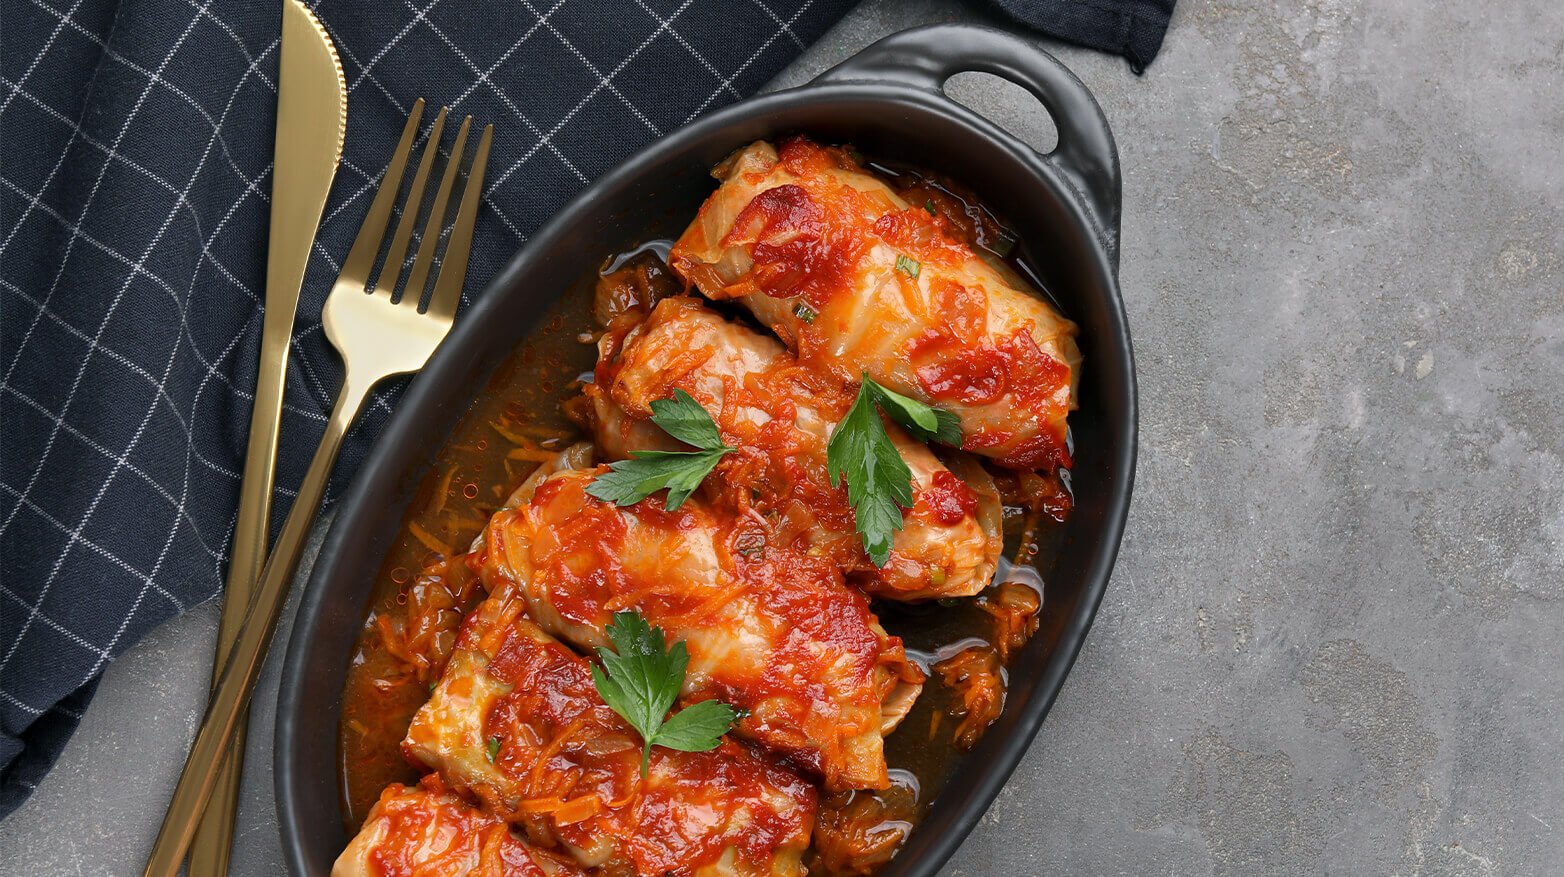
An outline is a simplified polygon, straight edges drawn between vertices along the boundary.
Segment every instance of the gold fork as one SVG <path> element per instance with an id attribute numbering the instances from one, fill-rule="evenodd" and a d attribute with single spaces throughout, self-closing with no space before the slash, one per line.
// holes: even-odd
<path id="1" fill-rule="evenodd" d="M 231 742 L 259 674 L 307 534 L 314 519 L 342 439 L 375 386 L 388 377 L 418 371 L 451 328 L 465 278 L 475 218 L 493 133 L 491 124 L 481 134 L 427 307 L 421 304 L 471 125 L 471 116 L 462 122 L 421 234 L 418 248 L 403 294 L 394 295 L 448 112 L 442 107 L 433 124 L 379 278 L 371 288 L 370 279 L 425 105 L 421 98 L 414 105 L 360 231 L 323 308 L 322 322 L 327 337 L 344 361 L 345 376 L 320 443 L 256 589 L 254 600 L 214 691 L 167 812 L 144 874 L 174 877 L 217 780 L 220 758 Z"/>

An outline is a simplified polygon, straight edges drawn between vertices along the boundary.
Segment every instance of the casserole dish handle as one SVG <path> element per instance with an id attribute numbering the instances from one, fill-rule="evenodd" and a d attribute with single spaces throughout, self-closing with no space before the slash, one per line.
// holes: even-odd
<path id="1" fill-rule="evenodd" d="M 1050 114 L 1058 132 L 1057 146 L 1048 154 L 1039 154 L 1013 136 L 1005 133 L 1012 146 L 1050 165 L 1074 187 L 1102 238 L 1115 268 L 1118 264 L 1121 203 L 1121 178 L 1115 142 L 1101 109 L 1084 84 L 1058 60 L 1015 34 L 987 27 L 951 24 L 912 29 L 886 37 L 817 77 L 816 82 L 884 82 L 914 87 L 950 101 L 941 88 L 950 77 L 963 72 L 986 72 L 1019 85 L 1038 99 Z"/>

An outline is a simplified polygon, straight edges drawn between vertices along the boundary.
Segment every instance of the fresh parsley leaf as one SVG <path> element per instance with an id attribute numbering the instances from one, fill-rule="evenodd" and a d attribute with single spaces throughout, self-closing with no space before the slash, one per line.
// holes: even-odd
<path id="1" fill-rule="evenodd" d="M 924 203 L 924 209 L 931 214 L 936 214 L 937 210 L 934 201 L 931 199 L 927 199 Z"/>
<path id="2" fill-rule="evenodd" d="M 872 563 L 883 567 L 888 561 L 892 538 L 903 526 L 902 508 L 910 508 L 914 502 L 911 484 L 911 472 L 887 434 L 876 405 L 876 386 L 866 376 L 854 404 L 833 432 L 827 447 L 827 469 L 833 486 L 839 486 L 845 476 L 849 499 L 855 513 L 856 528 Z"/>
<path id="3" fill-rule="evenodd" d="M 663 630 L 649 626 L 644 618 L 634 611 L 617 612 L 606 630 L 614 649 L 597 648 L 610 687 L 616 691 L 618 704 L 608 703 L 645 737 L 650 737 L 660 724 L 677 697 L 688 662 L 687 650 L 683 643 L 677 643 L 672 651 L 667 648 Z M 608 699 L 603 682 L 598 680 L 599 691 Z"/>
<path id="4" fill-rule="evenodd" d="M 716 747 L 739 713 L 720 701 L 702 701 L 670 717 L 666 716 L 681 690 L 688 663 L 688 649 L 682 641 L 668 648 L 662 628 L 650 626 L 637 611 L 618 611 L 606 631 L 614 649 L 600 647 L 596 650 L 603 665 L 591 667 L 594 683 L 605 703 L 633 727 L 643 738 L 642 776 L 647 775 L 651 748 L 656 745 L 683 751 L 705 751 Z"/>
<path id="5" fill-rule="evenodd" d="M 920 262 L 905 255 L 898 255 L 894 266 L 895 270 L 900 271 L 916 279 L 921 274 L 921 264 Z"/>
<path id="6" fill-rule="evenodd" d="M 499 753 L 501 746 L 501 740 L 497 737 L 492 737 L 487 742 L 487 754 L 488 760 L 491 764 L 495 762 Z"/>
<path id="7" fill-rule="evenodd" d="M 793 314 L 798 318 L 807 324 L 814 321 L 818 314 L 808 303 L 800 302 L 793 308 Z"/>
<path id="8" fill-rule="evenodd" d="M 725 447 L 717 427 L 712 418 L 700 404 L 683 389 L 675 389 L 673 399 L 658 400 L 651 403 L 652 421 L 673 437 L 702 450 L 715 450 Z"/>
<path id="9" fill-rule="evenodd" d="M 857 530 L 873 564 L 883 567 L 887 563 L 894 534 L 903 527 L 903 510 L 914 505 L 910 471 L 886 432 L 880 411 L 904 426 L 920 440 L 935 440 L 957 447 L 963 442 L 959 421 L 955 414 L 933 407 L 879 385 L 865 374 L 855 403 L 831 435 L 827 450 L 827 467 L 833 486 L 839 486 L 844 475 L 847 481 L 849 500 L 854 509 Z"/>
<path id="10" fill-rule="evenodd" d="M 730 447 L 718 450 L 689 452 L 643 451 L 632 452 L 632 459 L 613 463 L 610 472 L 598 476 L 586 487 L 586 492 L 595 498 L 621 506 L 631 505 L 644 499 L 659 490 L 667 488 L 668 494 L 665 506 L 669 511 L 677 510 L 723 456 L 733 451 Z"/>
<path id="11" fill-rule="evenodd" d="M 690 752 L 708 751 L 720 744 L 720 738 L 738 718 L 738 712 L 727 704 L 716 700 L 707 700 L 689 706 L 669 718 L 656 732 L 654 743 L 667 748 Z"/>
<path id="12" fill-rule="evenodd" d="M 716 425 L 707 412 L 684 390 L 675 390 L 674 399 L 653 401 L 652 421 L 673 437 L 701 449 L 696 451 L 632 451 L 631 459 L 611 463 L 609 472 L 598 476 L 587 486 L 586 492 L 595 498 L 621 506 L 631 505 L 662 489 L 669 490 L 665 506 L 670 511 L 677 510 L 721 459 L 736 449 L 724 445 Z"/>
<path id="13" fill-rule="evenodd" d="M 963 439 L 959 418 L 954 413 L 927 405 L 919 401 L 892 391 L 865 377 L 864 384 L 871 387 L 881 410 L 907 429 L 917 438 L 922 441 L 934 440 L 958 448 Z"/>

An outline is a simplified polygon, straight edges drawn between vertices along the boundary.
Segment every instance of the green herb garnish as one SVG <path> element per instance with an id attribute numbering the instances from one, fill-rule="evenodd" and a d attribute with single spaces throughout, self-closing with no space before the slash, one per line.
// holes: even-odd
<path id="1" fill-rule="evenodd" d="M 701 405 L 682 389 L 675 389 L 673 399 L 657 400 L 651 403 L 652 421 L 675 438 L 703 450 L 731 449 L 724 445 L 717 427 L 712 418 Z"/>
<path id="2" fill-rule="evenodd" d="M 921 263 L 905 255 L 898 255 L 895 264 L 895 269 L 904 273 L 916 279 L 921 273 Z"/>
<path id="3" fill-rule="evenodd" d="M 818 315 L 816 311 L 808 304 L 800 302 L 795 307 L 793 311 L 794 315 L 805 323 L 812 323 Z"/>
<path id="4" fill-rule="evenodd" d="M 668 649 L 662 628 L 650 626 L 636 611 L 617 611 L 606 631 L 614 649 L 596 648 L 603 665 L 591 667 L 596 688 L 605 703 L 639 732 L 643 739 L 642 777 L 648 774 L 651 747 L 655 746 L 694 752 L 712 750 L 740 715 L 736 710 L 718 700 L 697 702 L 669 717 L 668 713 L 681 690 L 689 658 L 685 642 L 678 642 Z"/>
<path id="5" fill-rule="evenodd" d="M 881 411 L 922 438 L 933 438 L 959 445 L 962 436 L 956 416 L 886 389 L 865 375 L 855 403 L 832 433 L 827 450 L 827 468 L 833 486 L 839 486 L 845 476 L 850 503 L 854 507 L 856 527 L 865 549 L 874 565 L 882 567 L 888 562 L 893 535 L 903 527 L 903 510 L 914 504 L 910 469 L 894 446 L 879 415 Z"/>
<path id="6" fill-rule="evenodd" d="M 489 763 L 494 763 L 496 760 L 501 747 L 501 740 L 497 737 L 487 740 L 487 755 Z"/>
<path id="7" fill-rule="evenodd" d="M 924 209 L 931 214 L 936 214 L 937 212 L 935 204 L 932 199 L 929 199 L 924 202 Z"/>
<path id="8" fill-rule="evenodd" d="M 693 451 L 631 451 L 631 459 L 612 463 L 609 472 L 598 476 L 586 487 L 586 492 L 595 498 L 621 506 L 631 505 L 662 489 L 668 490 L 665 508 L 676 511 L 723 457 L 736 450 L 723 443 L 716 425 L 708 413 L 685 390 L 675 390 L 674 399 L 651 402 L 652 421 L 673 437 L 700 450 Z"/>
<path id="9" fill-rule="evenodd" d="M 958 448 L 964 441 L 959 418 L 951 412 L 930 406 L 911 398 L 894 392 L 866 378 L 866 385 L 871 386 L 879 407 L 921 441 L 935 441 Z"/>

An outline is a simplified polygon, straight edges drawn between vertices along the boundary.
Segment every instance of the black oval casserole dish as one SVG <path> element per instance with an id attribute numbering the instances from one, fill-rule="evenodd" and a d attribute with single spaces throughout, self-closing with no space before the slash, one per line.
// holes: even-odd
<path id="1" fill-rule="evenodd" d="M 754 98 L 712 114 L 654 143 L 587 189 L 540 230 L 478 299 L 409 390 L 344 500 L 315 565 L 290 642 L 279 696 L 275 767 L 277 805 L 286 859 L 294 875 L 326 875 L 346 842 L 339 811 L 337 736 L 344 678 L 375 577 L 422 475 L 480 388 L 556 300 L 610 253 L 656 237 L 675 237 L 715 185 L 708 170 L 728 153 L 755 140 L 801 131 L 826 142 L 849 142 L 871 155 L 939 171 L 969 186 L 1018 231 L 1044 284 L 1078 326 L 1084 359 L 1079 411 L 1071 415 L 1076 503 L 1046 583 L 1044 625 L 1010 665 L 1007 707 L 938 796 L 905 846 L 881 875 L 934 875 L 982 816 L 1025 752 L 1075 660 L 1110 576 L 1126 517 L 1134 474 L 1137 416 L 1133 355 L 1117 282 L 1120 181 L 1116 151 L 1103 114 L 1082 83 L 1056 60 L 1015 36 L 979 27 L 946 25 L 908 31 L 882 40 L 804 87 Z M 1022 85 L 1045 105 L 1059 130 L 1059 147 L 1044 156 L 943 94 L 941 85 L 963 70 L 988 72 Z"/>

